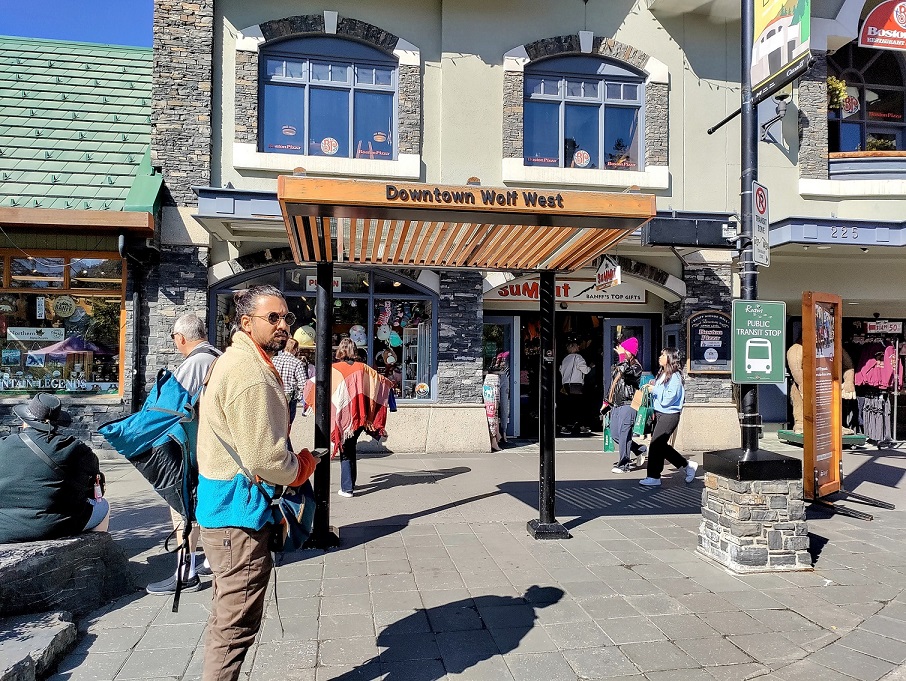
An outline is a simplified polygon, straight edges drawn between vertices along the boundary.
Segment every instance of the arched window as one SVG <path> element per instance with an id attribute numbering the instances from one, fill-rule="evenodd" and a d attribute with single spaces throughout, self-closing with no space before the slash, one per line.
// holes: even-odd
<path id="1" fill-rule="evenodd" d="M 642 135 L 643 126 L 644 78 L 640 73 L 606 59 L 588 56 L 560 56 L 534 62 L 524 68 L 524 165 L 621 170 L 641 170 L 644 154 Z"/>
<path id="2" fill-rule="evenodd" d="M 828 136 L 830 152 L 874 151 L 890 151 L 906 149 L 906 102 L 902 61 L 900 56 L 890 51 L 861 48 L 851 43 L 827 58 L 829 73 L 844 81 L 847 87 L 847 95 L 842 109 L 829 109 L 829 127 Z"/>
<path id="3" fill-rule="evenodd" d="M 405 276 L 383 269 L 336 267 L 334 271 L 334 316 L 332 332 L 333 352 L 343 337 L 351 337 L 359 348 L 364 360 L 393 382 L 399 399 L 436 400 L 437 294 Z M 292 332 L 304 327 L 315 327 L 316 271 L 315 267 L 299 267 L 293 264 L 281 264 L 248 272 L 223 282 L 211 292 L 211 339 L 219 348 L 226 345 L 231 327 L 236 321 L 232 295 L 234 291 L 260 284 L 271 284 L 283 291 L 290 311 L 297 317 Z"/>
<path id="4" fill-rule="evenodd" d="M 396 158 L 396 104 L 398 84 L 398 60 L 383 51 L 356 41 L 335 37 L 314 36 L 290 39 L 263 46 L 259 63 L 259 151 L 322 156 L 392 160 Z"/>

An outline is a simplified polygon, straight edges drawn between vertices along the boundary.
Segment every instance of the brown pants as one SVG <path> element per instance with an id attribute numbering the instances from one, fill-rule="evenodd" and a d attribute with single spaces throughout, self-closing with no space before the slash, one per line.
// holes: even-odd
<path id="1" fill-rule="evenodd" d="M 266 525 L 262 530 L 256 531 L 240 528 L 201 529 L 201 540 L 213 573 L 213 596 L 205 643 L 202 681 L 234 681 L 239 678 L 242 663 L 260 627 L 264 610 L 266 589 L 273 565 L 268 546 L 271 525 Z"/>

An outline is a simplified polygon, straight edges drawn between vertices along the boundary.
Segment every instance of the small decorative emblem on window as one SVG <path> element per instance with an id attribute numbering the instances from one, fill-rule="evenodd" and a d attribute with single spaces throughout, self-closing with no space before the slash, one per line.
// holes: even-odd
<path id="1" fill-rule="evenodd" d="M 283 134 L 289 136 L 296 136 L 297 130 L 294 126 L 288 125 L 283 125 L 282 130 Z"/>
<path id="2" fill-rule="evenodd" d="M 320 146 L 323 153 L 327 155 L 335 155 L 339 149 L 339 145 L 337 140 L 331 137 L 325 137 L 321 142 Z"/>
<path id="3" fill-rule="evenodd" d="M 574 164 L 578 167 L 584 168 L 588 166 L 591 160 L 590 155 L 587 151 L 581 149 L 576 151 L 573 158 Z"/>

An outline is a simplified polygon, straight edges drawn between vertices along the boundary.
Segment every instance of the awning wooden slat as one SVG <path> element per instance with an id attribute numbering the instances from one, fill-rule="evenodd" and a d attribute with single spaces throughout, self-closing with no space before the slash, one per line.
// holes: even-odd
<path id="1" fill-rule="evenodd" d="M 321 234 L 323 239 L 326 259 L 333 261 L 331 226 L 330 218 L 325 217 L 321 219 Z"/>
<path id="2" fill-rule="evenodd" d="M 393 252 L 394 239 L 396 238 L 396 233 L 399 227 L 399 223 L 395 220 L 388 220 L 388 224 L 387 235 L 384 239 L 384 249 L 383 254 L 379 258 L 375 258 L 375 262 L 387 262 L 387 260 Z"/>
<path id="3" fill-rule="evenodd" d="M 363 264 L 402 265 L 442 269 L 453 268 L 499 269 L 517 271 L 557 270 L 568 271 L 582 266 L 652 218 L 655 213 L 655 197 L 636 193 L 622 193 L 494 188 L 430 185 L 426 184 L 281 176 L 278 180 L 278 196 L 296 262 L 346 261 Z M 331 243 L 330 224 L 336 220 L 336 247 Z M 348 236 L 344 232 L 348 219 Z"/>
<path id="4" fill-rule="evenodd" d="M 422 223 L 417 222 L 412 225 L 412 229 L 410 230 L 409 241 L 405 254 L 400 262 L 403 264 L 412 264 L 413 253 L 416 246 L 418 244 L 419 236 L 424 230 L 422 228 Z"/>
<path id="5" fill-rule="evenodd" d="M 383 260 L 385 262 L 396 263 L 400 262 L 403 247 L 409 233 L 411 221 L 407 220 L 403 222 L 403 228 L 401 233 L 394 253 L 392 258 Z"/>

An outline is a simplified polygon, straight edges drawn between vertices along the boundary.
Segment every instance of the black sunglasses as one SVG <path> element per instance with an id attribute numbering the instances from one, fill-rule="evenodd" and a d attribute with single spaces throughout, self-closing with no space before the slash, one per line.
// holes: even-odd
<path id="1" fill-rule="evenodd" d="M 295 314 L 291 312 L 281 315 L 275 312 L 271 312 L 267 315 L 248 315 L 250 316 L 264 319 L 272 325 L 276 326 L 282 318 L 288 326 L 292 326 L 296 320 Z"/>

